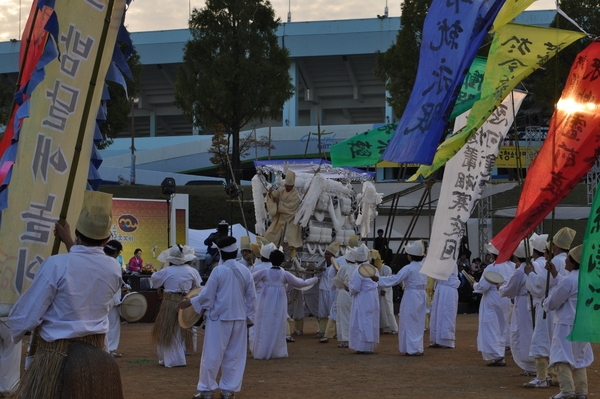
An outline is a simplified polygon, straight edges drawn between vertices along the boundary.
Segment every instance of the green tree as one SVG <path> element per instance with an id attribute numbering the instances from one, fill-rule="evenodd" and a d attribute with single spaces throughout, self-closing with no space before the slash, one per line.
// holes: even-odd
<path id="1" fill-rule="evenodd" d="M 577 54 L 590 44 L 590 38 L 584 38 L 567 47 L 546 63 L 543 69 L 539 70 L 529 81 L 532 89 L 534 105 L 539 111 L 542 124 L 547 124 L 554 110 L 555 105 L 559 99 L 563 89 L 571 67 Z M 598 34 L 600 30 L 600 0 L 562 0 L 558 6 L 585 31 L 592 34 Z M 550 26 L 558 29 L 579 31 L 579 29 L 558 13 Z"/>
<path id="2" fill-rule="evenodd" d="M 130 69 L 134 80 L 132 81 L 126 75 L 125 78 L 129 100 L 122 86 L 114 82 L 107 82 L 110 98 L 107 102 L 107 119 L 100 126 L 100 130 L 103 136 L 103 140 L 98 145 L 99 149 L 103 149 L 111 145 L 118 134 L 128 129 L 130 125 L 130 113 L 132 108 L 130 99 L 136 96 L 139 92 L 142 67 L 139 54 L 134 50 L 127 60 Z"/>
<path id="3" fill-rule="evenodd" d="M 232 140 L 232 166 L 235 176 L 231 177 L 239 182 L 240 154 L 239 132 L 252 120 L 262 120 L 268 117 L 275 119 L 280 116 L 284 102 L 292 96 L 293 88 L 289 74 L 290 63 L 288 50 L 279 46 L 276 31 L 281 21 L 275 18 L 274 10 L 269 2 L 264 0 L 207 0 L 204 8 L 193 10 L 189 25 L 192 37 L 185 47 L 183 64 L 179 71 L 176 84 L 175 103 L 196 125 L 213 130 L 220 125 Z"/>
<path id="4" fill-rule="evenodd" d="M 405 0 L 401 6 L 401 27 L 397 35 L 396 41 L 386 52 L 377 54 L 375 76 L 385 83 L 386 90 L 391 94 L 387 99 L 389 105 L 391 105 L 396 116 L 401 116 L 408 102 L 416 77 L 419 59 L 420 47 L 424 21 L 432 0 Z"/>
<path id="5" fill-rule="evenodd" d="M 215 132 L 212 138 L 212 146 L 208 151 L 211 155 L 210 162 L 218 166 L 218 175 L 221 177 L 226 177 L 229 173 L 229 167 L 228 162 L 231 158 L 230 144 L 223 129 Z M 258 147 L 262 149 L 265 148 L 276 149 L 269 141 L 268 137 L 262 137 L 258 140 L 253 132 L 244 137 L 240 137 L 239 149 L 240 157 L 245 157 L 249 155 L 251 149 Z"/>

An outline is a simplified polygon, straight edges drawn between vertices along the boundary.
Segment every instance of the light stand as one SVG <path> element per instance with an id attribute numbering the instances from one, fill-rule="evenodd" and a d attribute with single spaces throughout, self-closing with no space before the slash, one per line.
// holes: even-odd
<path id="1" fill-rule="evenodd" d="M 167 248 L 170 248 L 170 241 L 171 219 L 171 200 L 172 196 L 176 193 L 176 181 L 172 178 L 165 178 L 161 184 L 162 194 L 166 196 L 167 206 Z"/>

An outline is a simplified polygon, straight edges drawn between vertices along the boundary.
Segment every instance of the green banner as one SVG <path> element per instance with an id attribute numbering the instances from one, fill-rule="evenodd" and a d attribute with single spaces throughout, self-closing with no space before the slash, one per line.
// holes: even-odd
<path id="1" fill-rule="evenodd" d="M 393 135 L 398 123 L 392 123 L 362 133 L 341 142 L 330 147 L 330 154 L 333 167 L 354 166 L 354 167 L 375 165 L 381 160 L 381 156 L 386 148 L 389 141 Z"/>
<path id="2" fill-rule="evenodd" d="M 484 57 L 477 56 L 474 60 L 462 84 L 461 91 L 458 96 L 453 110 L 449 119 L 453 119 L 472 108 L 473 104 L 480 99 L 482 85 L 487 59 Z"/>
<path id="3" fill-rule="evenodd" d="M 600 186 L 598 186 L 590 212 L 583 242 L 583 249 L 579 273 L 578 298 L 575 318 L 573 328 L 571 333 L 567 338 L 571 341 L 600 343 L 600 193 Z"/>

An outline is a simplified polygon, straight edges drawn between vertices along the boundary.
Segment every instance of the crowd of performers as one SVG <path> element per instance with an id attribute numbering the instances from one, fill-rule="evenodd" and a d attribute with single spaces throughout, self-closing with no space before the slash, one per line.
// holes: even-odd
<path id="1" fill-rule="evenodd" d="M 174 245 L 158 257 L 169 266 L 152 275 L 152 283 L 162 292 L 162 303 L 152 333 L 160 364 L 169 367 L 184 366 L 191 331 L 178 325 L 177 310 L 192 307 L 197 314 L 204 313 L 204 339 L 196 398 L 211 398 L 217 390 L 223 398 L 232 398 L 241 388 L 248 352 L 255 360 L 288 357 L 287 345 L 295 341 L 292 335 L 303 335 L 303 318 L 309 314 L 316 316 L 318 323 L 317 341 L 326 344 L 336 338 L 338 347 L 351 349 L 360 354 L 374 354 L 381 334 L 398 334 L 400 352 L 408 356 L 423 356 L 428 294 L 434 291 L 430 304 L 429 339 L 431 348 L 454 348 L 460 279 L 458 266 L 448 280 L 439 280 L 428 286 L 428 278 L 420 272 L 426 253 L 424 242 L 419 240 L 409 243 L 405 249 L 409 263 L 394 275 L 377 250 L 370 250 L 354 235 L 341 256 L 337 241 L 328 246 L 321 261 L 297 275 L 291 274 L 282 248 L 260 237 L 252 244 L 248 238 L 223 237 L 214 245 L 221 259 L 204 285 L 197 270 L 190 266 L 195 254 L 186 246 Z M 0 324 L 0 338 L 3 344 L 0 354 L 0 392 L 11 398 L 43 399 L 63 397 L 116 398 L 123 398 L 119 370 L 105 335 L 109 332 L 110 314 L 122 289 L 121 267 L 114 258 L 121 252 L 117 242 L 109 242 L 111 222 L 110 205 L 100 193 L 91 193 L 76 225 L 76 240 L 64 239 L 70 253 L 51 256 L 42 263 L 30 287 L 15 303 L 6 321 Z M 581 246 L 570 248 L 576 231 L 564 227 L 548 242 L 547 235 L 535 235 L 519 245 L 511 261 L 496 264 L 497 249 L 487 244 L 492 263 L 486 267 L 480 280 L 473 283 L 474 292 L 481 294 L 477 347 L 489 367 L 505 366 L 505 352 L 510 349 L 513 360 L 532 380 L 524 384 L 525 388 L 546 388 L 557 385 L 561 391 L 550 398 L 586 398 L 588 393 L 586 369 L 594 359 L 590 344 L 566 340 L 573 324 L 576 307 Z M 29 331 L 34 331 L 36 348 L 20 381 L 21 339 Z M 404 290 L 397 323 L 392 299 L 392 286 L 401 285 Z M 486 278 L 489 272 L 500 273 L 502 282 Z M 188 295 L 193 289 L 200 289 L 197 296 Z M 549 293 L 544 289 L 549 275 Z"/>

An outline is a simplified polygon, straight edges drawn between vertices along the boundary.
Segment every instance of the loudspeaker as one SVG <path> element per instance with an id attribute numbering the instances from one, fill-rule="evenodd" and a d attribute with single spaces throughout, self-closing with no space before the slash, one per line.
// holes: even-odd
<path id="1" fill-rule="evenodd" d="M 162 194 L 168 196 L 169 196 L 176 193 L 176 184 L 175 179 L 168 177 L 163 180 L 161 184 Z"/>

